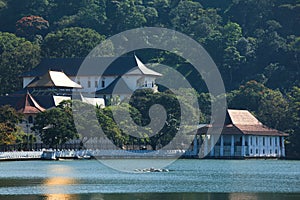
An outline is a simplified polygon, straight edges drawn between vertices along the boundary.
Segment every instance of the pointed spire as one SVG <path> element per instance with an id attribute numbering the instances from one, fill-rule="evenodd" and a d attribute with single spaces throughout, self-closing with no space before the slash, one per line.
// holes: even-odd
<path id="1" fill-rule="evenodd" d="M 136 55 L 134 55 L 135 60 L 137 64 L 138 69 L 140 70 L 143 75 L 159 76 L 161 76 L 163 75 L 159 73 L 146 67 Z"/>

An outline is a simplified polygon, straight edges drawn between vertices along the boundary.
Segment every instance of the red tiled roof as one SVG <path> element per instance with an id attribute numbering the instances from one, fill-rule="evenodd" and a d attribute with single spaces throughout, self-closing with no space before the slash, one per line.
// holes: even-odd
<path id="1" fill-rule="evenodd" d="M 284 136 L 288 136 L 288 134 L 282 132 L 274 129 L 272 129 L 264 125 L 249 112 L 250 111 L 244 110 L 236 110 L 228 109 L 227 112 L 228 113 L 227 118 L 230 118 L 224 121 L 230 122 L 229 123 L 224 125 L 223 129 L 221 134 L 230 135 L 235 134 L 256 135 L 273 135 Z M 205 134 L 212 125 L 208 125 L 199 129 L 198 130 L 198 134 Z"/>
<path id="2" fill-rule="evenodd" d="M 45 108 L 41 107 L 28 92 L 17 104 L 17 111 L 24 114 L 34 114 L 45 111 Z"/>
<path id="3" fill-rule="evenodd" d="M 272 129 L 261 124 L 262 125 L 234 125 L 245 134 L 252 135 L 278 135 L 288 136 L 288 134 L 282 132 L 275 129 Z"/>

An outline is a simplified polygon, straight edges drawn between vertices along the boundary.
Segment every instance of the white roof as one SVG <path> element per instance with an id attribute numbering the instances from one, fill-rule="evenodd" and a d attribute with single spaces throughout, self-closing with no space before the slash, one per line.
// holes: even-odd
<path id="1" fill-rule="evenodd" d="M 53 96 L 53 98 L 55 106 L 58 106 L 62 101 L 67 100 L 71 100 L 71 97 L 63 96 Z"/>
<path id="2" fill-rule="evenodd" d="M 27 87 L 55 87 L 74 88 L 78 88 L 78 89 L 82 88 L 82 86 L 71 80 L 64 72 L 56 71 L 48 71 L 48 72 L 37 80 L 29 84 Z"/>
<path id="3" fill-rule="evenodd" d="M 49 74 L 55 86 L 60 87 L 67 87 L 78 88 L 82 88 L 82 86 L 71 80 L 65 73 L 57 71 L 49 71 Z"/>
<path id="4" fill-rule="evenodd" d="M 163 75 L 159 73 L 146 67 L 139 59 L 136 55 L 134 55 L 137 65 L 137 67 L 133 68 L 133 69 L 126 73 L 126 75 L 144 75 L 157 76 L 161 76 Z"/>
<path id="5" fill-rule="evenodd" d="M 105 107 L 105 103 L 104 98 L 97 98 L 87 97 L 83 97 L 81 93 L 80 95 L 82 102 L 96 106 L 101 106 L 99 107 L 103 108 Z"/>

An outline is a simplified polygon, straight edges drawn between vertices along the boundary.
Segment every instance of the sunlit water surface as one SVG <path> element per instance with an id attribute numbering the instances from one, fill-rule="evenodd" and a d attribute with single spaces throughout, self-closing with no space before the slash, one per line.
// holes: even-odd
<path id="1" fill-rule="evenodd" d="M 128 173 L 116 171 L 102 164 L 96 160 L 66 160 L 64 161 L 28 161 L 0 162 L 0 199 L 113 199 L 210 199 L 300 199 L 300 161 L 270 160 L 178 160 L 166 168 L 170 170 L 169 172 Z M 115 164 L 126 165 L 127 162 L 131 164 L 136 163 L 137 167 L 140 162 L 150 162 L 145 160 L 114 160 Z"/>

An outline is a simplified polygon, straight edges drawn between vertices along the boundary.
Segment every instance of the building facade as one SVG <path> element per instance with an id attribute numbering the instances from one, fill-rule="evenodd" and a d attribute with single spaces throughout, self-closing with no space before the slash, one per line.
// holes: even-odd
<path id="1" fill-rule="evenodd" d="M 200 157 L 223 158 L 234 158 L 260 157 L 264 158 L 268 157 L 272 158 L 285 157 L 285 148 L 284 139 L 288 134 L 267 127 L 260 122 L 247 110 L 236 110 L 228 109 L 224 126 L 221 135 L 211 132 L 213 133 L 208 134 L 211 125 L 207 125 L 201 128 L 199 128 L 194 142 L 198 148 L 197 151 Z"/>
<path id="2" fill-rule="evenodd" d="M 96 98 L 110 97 L 113 93 L 122 97 L 129 93 L 131 93 L 137 89 L 149 88 L 157 91 L 157 87 L 155 83 L 156 78 L 161 77 L 161 74 L 150 69 L 145 66 L 136 55 L 133 56 L 125 57 L 121 57 L 115 60 L 110 65 L 109 62 L 114 59 L 110 58 L 92 58 L 88 59 L 80 58 L 69 58 L 45 59 L 36 67 L 31 71 L 23 73 L 21 77 L 23 78 L 23 88 L 36 88 L 37 79 L 43 79 L 49 70 L 63 73 L 72 81 L 81 87 L 73 87 L 72 93 L 79 93 L 85 96 L 93 96 Z"/>

